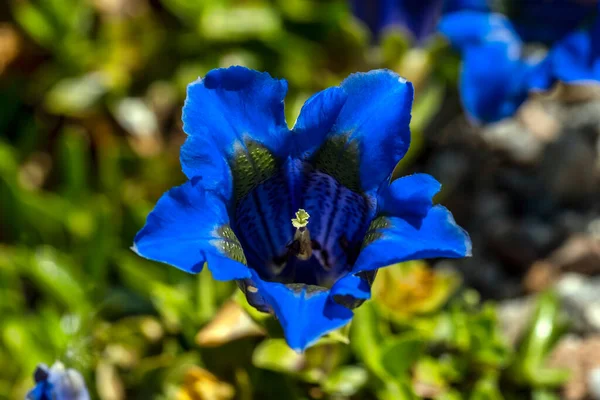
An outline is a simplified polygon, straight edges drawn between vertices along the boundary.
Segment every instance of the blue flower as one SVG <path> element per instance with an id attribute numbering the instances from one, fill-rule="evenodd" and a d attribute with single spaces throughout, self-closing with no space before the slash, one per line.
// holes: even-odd
<path id="1" fill-rule="evenodd" d="M 62 363 L 56 361 L 51 368 L 44 364 L 38 365 L 34 374 L 36 385 L 27 395 L 26 400 L 89 400 L 90 397 L 83 378 L 79 372 L 73 369 L 66 369 Z"/>
<path id="2" fill-rule="evenodd" d="M 512 12 L 514 21 L 505 15 L 487 12 L 463 11 L 447 14 L 440 22 L 439 29 L 462 54 L 462 68 L 460 78 L 461 98 L 465 109 L 472 119 L 479 122 L 494 122 L 512 115 L 527 98 L 530 91 L 549 90 L 556 81 L 574 84 L 600 82 L 600 19 L 596 18 L 591 24 L 584 26 L 590 15 L 594 16 L 597 5 L 590 3 L 583 4 L 558 0 L 554 2 L 535 3 L 532 7 L 521 6 L 522 13 Z M 530 54 L 525 50 L 523 40 L 547 41 L 559 37 L 545 55 Z M 532 9 L 537 10 L 534 15 Z"/>
<path id="3" fill-rule="evenodd" d="M 597 7 L 598 0 L 549 0 L 542 1 L 536 0 L 514 0 L 506 8 L 506 14 L 514 25 L 516 30 L 524 42 L 538 42 L 551 44 L 561 39 L 576 30 L 591 16 L 593 17 Z"/>
<path id="4" fill-rule="evenodd" d="M 432 197 L 441 187 L 436 180 L 425 174 L 410 175 L 390 182 L 392 170 L 408 149 L 410 141 L 409 125 L 413 95 L 412 85 L 389 70 L 353 74 L 340 85 L 318 93 L 306 101 L 293 128 L 289 130 L 284 117 L 284 100 L 287 90 L 287 82 L 243 67 L 212 70 L 205 77 L 189 85 L 183 112 L 184 131 L 189 135 L 181 150 L 181 164 L 188 181 L 164 194 L 135 238 L 133 249 L 141 256 L 166 263 L 191 273 L 198 273 L 206 263 L 216 280 L 236 280 L 252 306 L 262 311 L 274 313 L 282 325 L 287 343 L 300 352 L 324 334 L 348 323 L 353 315 L 352 309 L 370 297 L 370 287 L 378 268 L 406 260 L 435 257 L 462 257 L 470 254 L 471 246 L 468 236 L 455 222 L 447 208 L 432 205 Z"/>
<path id="5" fill-rule="evenodd" d="M 391 27 L 397 27 L 412 35 L 417 42 L 422 42 L 435 32 L 440 16 L 444 13 L 462 10 L 479 10 L 484 11 L 488 9 L 487 0 L 351 0 L 353 13 L 365 23 L 377 38 L 384 29 Z"/>

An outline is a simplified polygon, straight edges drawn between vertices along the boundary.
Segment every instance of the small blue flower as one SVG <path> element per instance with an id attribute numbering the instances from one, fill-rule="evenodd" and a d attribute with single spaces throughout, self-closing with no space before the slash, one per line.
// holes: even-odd
<path id="1" fill-rule="evenodd" d="M 463 61 L 460 79 L 461 100 L 468 114 L 477 122 L 494 122 L 512 115 L 526 99 L 530 91 L 548 90 L 557 81 L 573 84 L 600 83 L 600 18 L 593 19 L 598 5 L 591 3 L 582 4 L 563 0 L 553 2 L 535 3 L 535 20 L 528 5 L 522 7 L 523 13 L 513 13 L 515 21 L 504 15 L 490 12 L 462 11 L 448 14 L 441 19 L 439 29 L 462 54 Z M 526 54 L 523 39 L 543 40 L 555 38 L 560 35 L 560 39 L 553 42 L 546 55 Z M 591 14 L 594 23 L 584 26 Z"/>
<path id="2" fill-rule="evenodd" d="M 73 369 L 66 369 L 62 363 L 56 361 L 51 368 L 44 364 L 38 365 L 34 374 L 36 385 L 27 395 L 26 400 L 89 400 L 90 397 L 83 378 L 79 372 Z"/>
<path id="3" fill-rule="evenodd" d="M 506 14 L 514 25 L 515 29 L 524 42 L 538 42 L 551 44 L 563 38 L 579 28 L 588 18 L 593 17 L 597 7 L 598 0 L 512 0 L 505 8 Z"/>
<path id="4" fill-rule="evenodd" d="M 353 315 L 352 309 L 370 297 L 370 287 L 378 268 L 406 260 L 435 257 L 462 257 L 470 254 L 471 244 L 468 236 L 455 222 L 447 208 L 432 205 L 432 197 L 441 187 L 430 175 L 417 174 L 390 181 L 392 170 L 408 149 L 410 141 L 409 125 L 413 95 L 412 84 L 390 71 L 382 70 L 353 74 L 340 85 L 318 93 L 306 101 L 293 128 L 289 130 L 284 117 L 284 101 L 288 82 L 242 67 L 212 70 L 205 77 L 189 85 L 183 112 L 184 131 L 189 135 L 181 150 L 181 164 L 188 181 L 164 194 L 135 238 L 133 249 L 141 256 L 166 263 L 191 273 L 198 273 L 206 263 L 216 280 L 236 280 L 250 303 L 259 310 L 274 313 L 282 325 L 287 342 L 294 350 L 301 351 L 324 334 L 348 323 Z"/>
<path id="5" fill-rule="evenodd" d="M 351 0 L 353 13 L 367 25 L 375 37 L 379 37 L 380 33 L 385 29 L 391 27 L 399 28 L 412 35 L 417 42 L 421 43 L 435 32 L 440 16 L 444 13 L 462 10 L 475 10 L 486 11 L 488 8 L 486 0 Z"/>

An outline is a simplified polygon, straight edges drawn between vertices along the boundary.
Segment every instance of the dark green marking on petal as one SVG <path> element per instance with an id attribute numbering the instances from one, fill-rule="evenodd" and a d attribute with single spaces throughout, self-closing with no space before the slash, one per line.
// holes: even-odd
<path id="1" fill-rule="evenodd" d="M 337 135 L 326 140 L 313 157 L 312 161 L 317 170 L 319 170 L 331 176 L 343 185 L 349 189 L 356 192 L 361 192 L 359 163 L 359 149 L 357 140 L 350 140 L 350 134 L 344 135 Z"/>
<path id="2" fill-rule="evenodd" d="M 353 296 L 349 295 L 334 295 L 334 301 L 339 304 L 346 307 L 346 308 L 353 309 L 357 308 L 363 304 L 366 300 L 358 299 Z M 378 270 L 377 269 L 370 271 L 364 271 L 357 274 L 357 275 L 368 283 L 369 287 L 372 287 Z"/>
<path id="3" fill-rule="evenodd" d="M 350 295 L 337 295 L 333 296 L 335 302 L 351 310 L 357 308 L 362 305 L 365 301 L 364 299 L 358 299 Z"/>
<path id="4" fill-rule="evenodd" d="M 357 274 L 357 276 L 361 277 L 362 279 L 366 280 L 369 285 L 371 288 L 375 280 L 378 271 L 376 268 L 375 270 L 367 271 L 363 271 Z"/>
<path id="5" fill-rule="evenodd" d="M 275 156 L 266 148 L 262 145 L 254 141 L 248 139 L 244 141 L 244 146 L 235 152 L 231 167 L 233 176 L 236 203 L 245 196 L 253 189 L 275 175 L 279 166 Z"/>
<path id="6" fill-rule="evenodd" d="M 363 249 L 371 243 L 376 240 L 383 236 L 382 229 L 388 228 L 391 224 L 390 220 L 385 217 L 381 216 L 374 219 L 371 223 L 364 238 L 361 249 Z"/>
<path id="7" fill-rule="evenodd" d="M 294 283 L 290 284 L 286 284 L 285 286 L 292 290 L 296 294 L 300 294 L 304 288 L 305 294 L 307 298 L 312 296 L 312 295 L 327 291 L 327 288 L 315 285 L 309 285 L 298 283 Z"/>
<path id="8" fill-rule="evenodd" d="M 215 245 L 228 257 L 243 264 L 247 265 L 246 258 L 242 247 L 237 237 L 229 225 L 228 224 L 222 226 L 217 230 L 217 234 L 219 238 L 215 241 Z"/>

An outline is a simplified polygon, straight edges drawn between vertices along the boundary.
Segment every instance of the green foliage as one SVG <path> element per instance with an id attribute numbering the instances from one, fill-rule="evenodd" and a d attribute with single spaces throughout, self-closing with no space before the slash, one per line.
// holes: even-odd
<path id="1" fill-rule="evenodd" d="M 31 375 L 37 362 L 51 363 L 57 359 L 82 371 L 95 398 L 112 399 L 186 398 L 196 382 L 219 389 L 220 399 L 230 398 L 230 385 L 239 399 L 266 398 L 347 398 L 412 399 L 428 393 L 439 399 L 496 399 L 521 389 L 540 398 L 552 398 L 552 389 L 563 380 L 562 371 L 544 369 L 543 360 L 561 332 L 553 297 L 545 297 L 525 339 L 517 350 L 507 346 L 499 333 L 493 305 L 481 304 L 467 291 L 448 301 L 446 293 L 435 297 L 425 315 L 408 313 L 401 320 L 369 301 L 357 309 L 352 327 L 325 337 L 304 354 L 296 354 L 284 345 L 277 322 L 249 307 L 233 283 L 215 282 L 206 269 L 196 277 L 138 257 L 128 249 L 155 201 L 165 190 L 184 181 L 177 156 L 183 137 L 179 120 L 186 85 L 214 67 L 241 63 L 290 80 L 286 115 L 292 124 L 304 100 L 314 92 L 341 81 L 350 72 L 384 66 L 416 73 L 417 98 L 415 107 L 413 145 L 402 169 L 421 152 L 420 135 L 440 106 L 447 73 L 433 69 L 432 58 L 441 52 L 436 46 L 415 53 L 397 32 L 382 41 L 381 57 L 374 57 L 366 29 L 350 15 L 345 1 L 289 0 L 266 1 L 146 0 L 8 0 L 12 27 L 22 39 L 15 65 L 0 70 L 0 360 L 0 399 L 20 399 L 33 384 Z M 243 337 L 213 348 L 198 345 L 196 336 L 231 297 L 268 333 L 268 338 Z"/>

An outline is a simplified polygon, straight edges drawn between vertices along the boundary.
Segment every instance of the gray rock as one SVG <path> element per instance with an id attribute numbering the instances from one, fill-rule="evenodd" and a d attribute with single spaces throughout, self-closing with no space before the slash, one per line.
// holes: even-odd
<path id="1" fill-rule="evenodd" d="M 507 153 L 513 159 L 518 162 L 530 164 L 536 162 L 541 155 L 544 148 L 544 143 L 534 134 L 518 121 L 513 119 L 508 119 L 492 124 L 485 127 L 481 130 L 481 136 L 488 146 L 495 150 Z"/>
<path id="2" fill-rule="evenodd" d="M 583 333 L 596 333 L 600 332 L 600 277 L 590 277 L 578 274 L 569 273 L 562 276 L 554 286 L 567 312 L 571 318 L 574 325 L 574 329 Z"/>
<path id="3" fill-rule="evenodd" d="M 600 367 L 591 370 L 588 375 L 588 386 L 590 394 L 594 400 L 600 400 Z"/>
<path id="4" fill-rule="evenodd" d="M 527 329 L 535 310 L 536 300 L 534 296 L 529 296 L 524 298 L 505 300 L 498 304 L 497 310 L 500 327 L 509 344 L 514 346 L 522 336 L 526 329 Z"/>
<path id="5" fill-rule="evenodd" d="M 595 171 L 596 157 L 596 151 L 583 133 L 572 131 L 563 133 L 557 141 L 550 144 L 546 148 L 541 166 L 541 177 L 550 195 L 563 204 L 579 204 L 594 196 L 598 189 L 598 176 Z"/>

